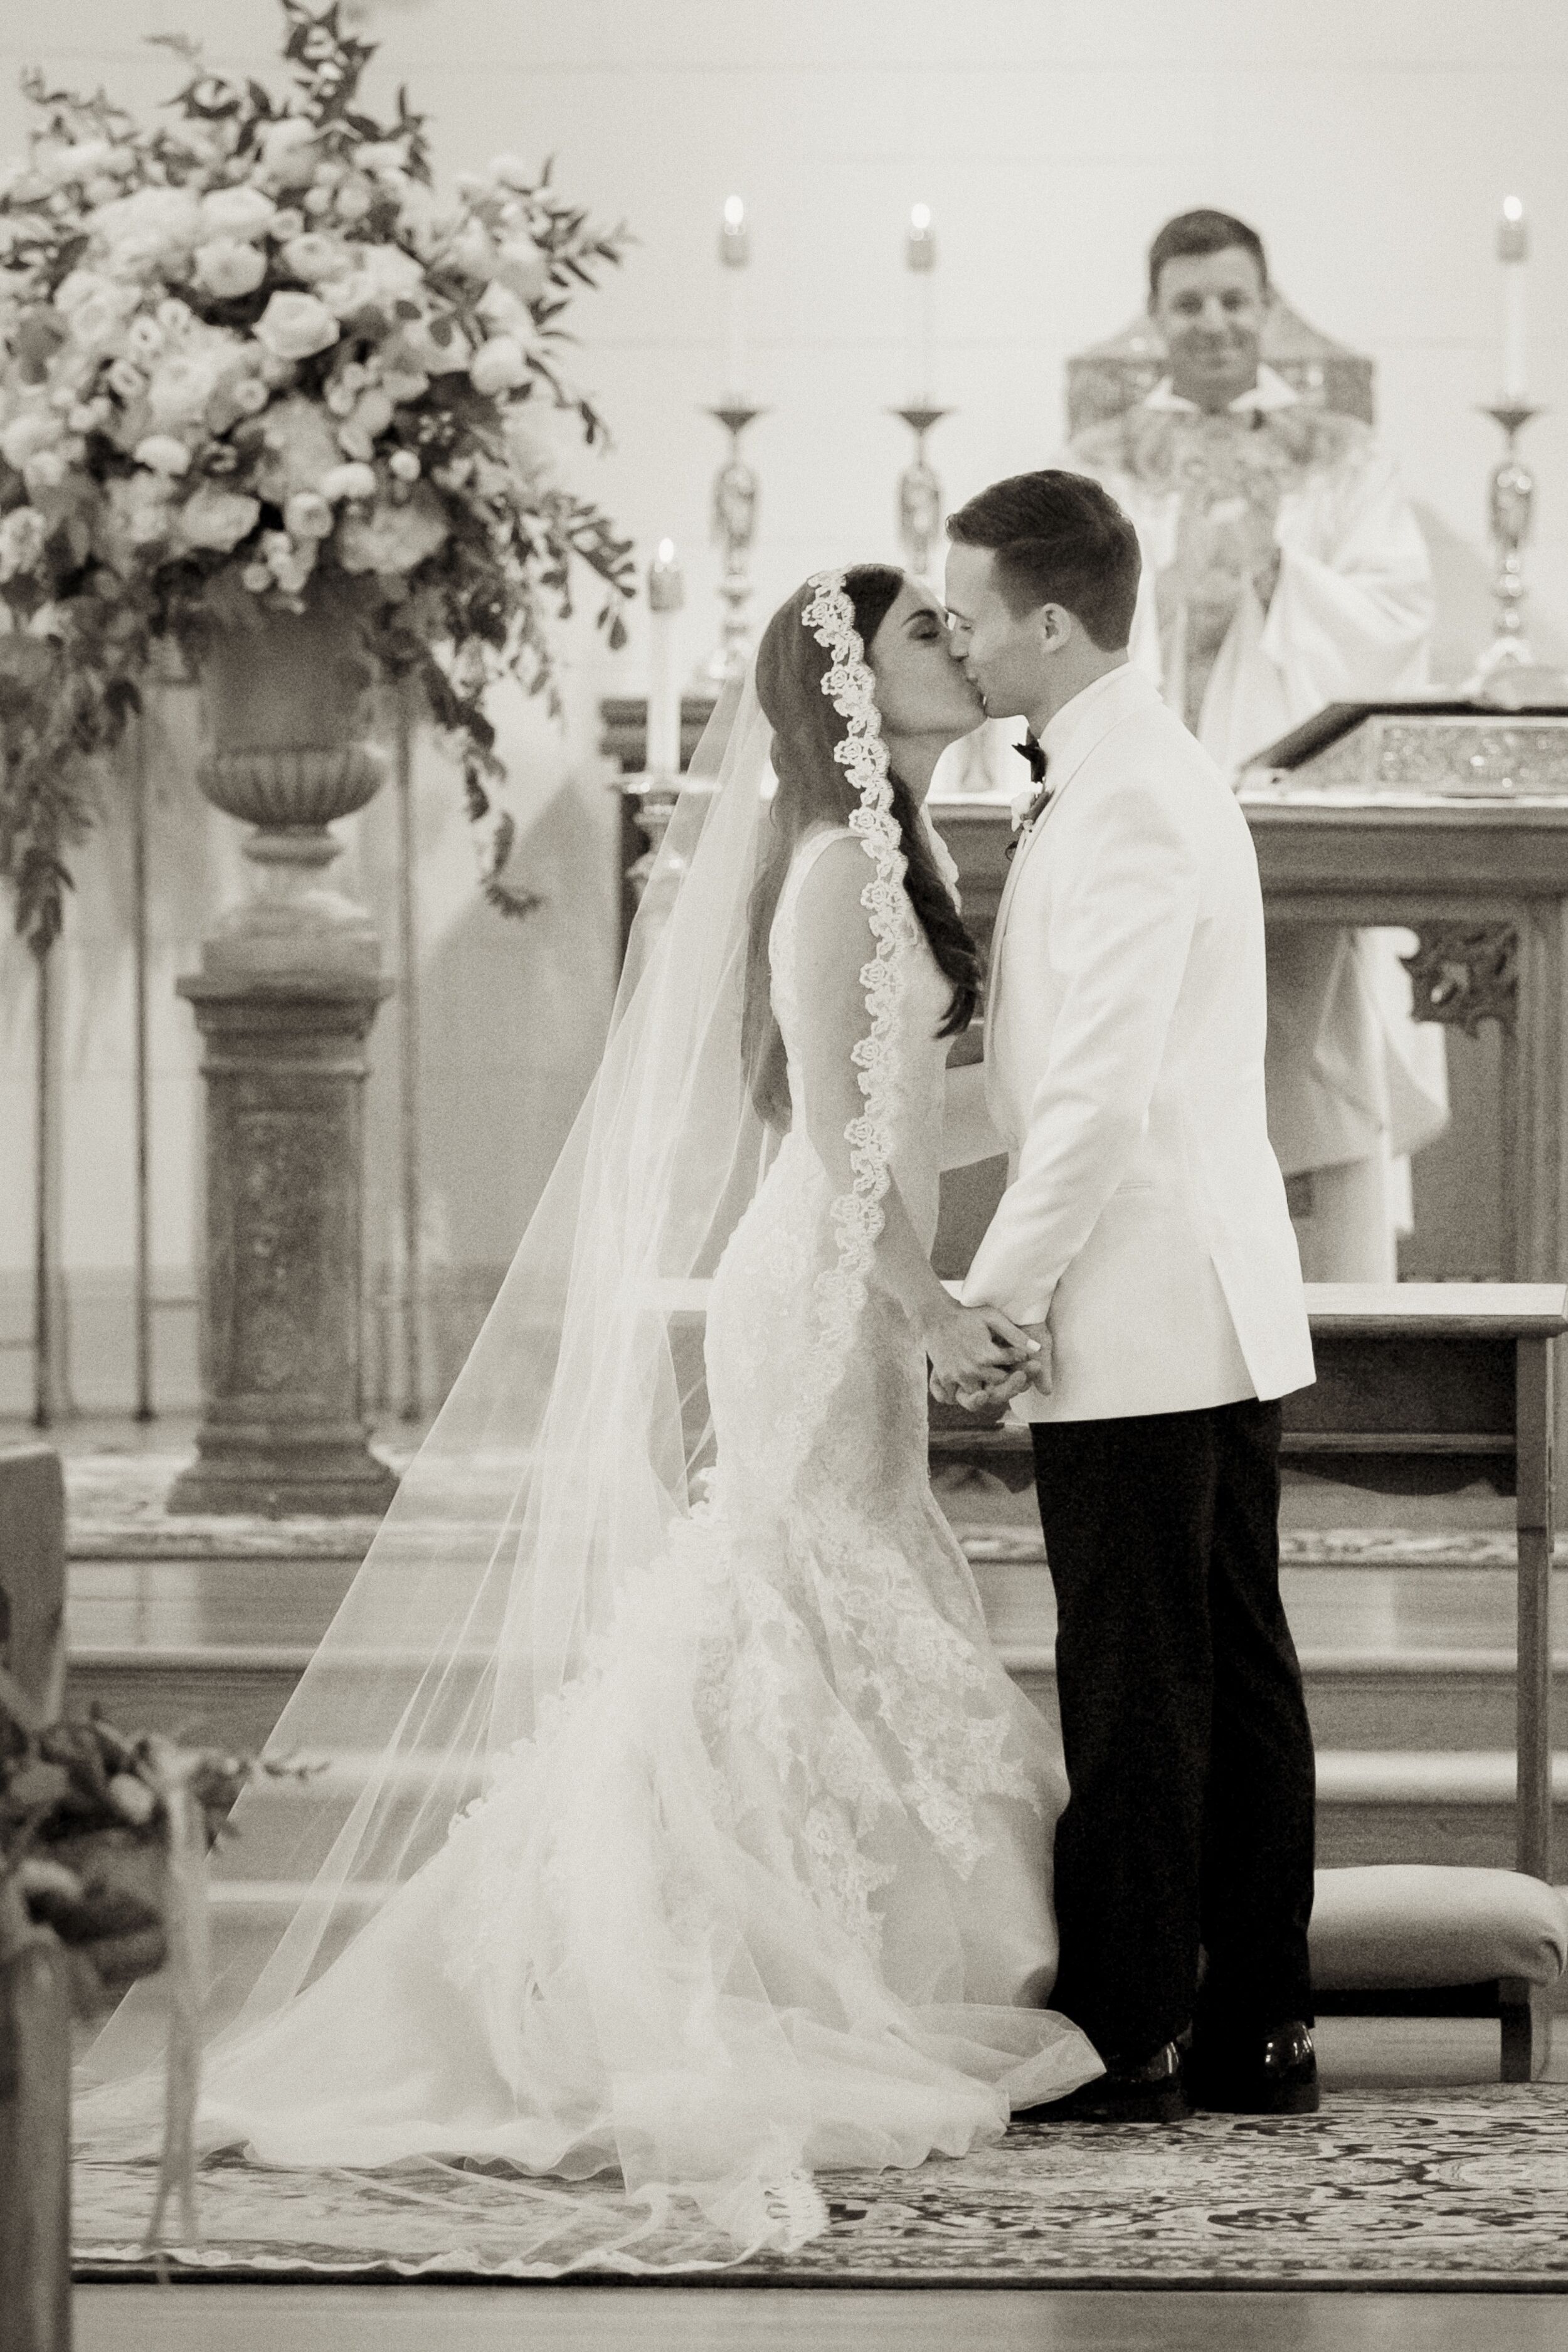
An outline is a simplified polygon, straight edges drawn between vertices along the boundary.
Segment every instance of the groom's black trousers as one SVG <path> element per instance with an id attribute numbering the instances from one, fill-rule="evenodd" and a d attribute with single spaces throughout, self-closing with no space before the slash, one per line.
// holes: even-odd
<path id="1" fill-rule="evenodd" d="M 1055 1834 L 1055 1891 L 1062 1954 L 1052 2005 L 1075 2020 L 1103 2053 L 1138 2061 L 1197 2019 L 1202 2032 L 1237 2033 L 1311 2015 L 1307 1940 L 1314 1864 L 1314 1760 L 1300 1670 L 1279 1594 L 1279 1405 L 1250 1400 L 1194 1412 L 1033 1425 L 1037 1494 L 1058 1614 L 1058 1683 L 1069 1798 Z M 1200 1944 L 1207 1958 L 1198 1995 Z"/>

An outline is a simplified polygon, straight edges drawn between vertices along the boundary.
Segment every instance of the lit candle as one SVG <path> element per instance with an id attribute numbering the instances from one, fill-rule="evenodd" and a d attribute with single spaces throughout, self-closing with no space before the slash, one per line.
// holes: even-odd
<path id="1" fill-rule="evenodd" d="M 647 578 L 649 610 L 649 662 L 646 768 L 651 775 L 676 776 L 680 772 L 680 694 L 677 677 L 674 641 L 675 619 L 684 602 L 683 580 L 672 540 L 661 539 Z"/>
<path id="2" fill-rule="evenodd" d="M 720 259 L 724 268 L 724 399 L 727 405 L 746 405 L 745 300 L 745 272 L 750 257 L 749 232 L 743 201 L 736 194 L 725 200 L 720 236 Z"/>
<path id="3" fill-rule="evenodd" d="M 1503 272 L 1503 397 L 1511 404 L 1521 404 L 1526 401 L 1526 266 L 1528 256 L 1528 235 L 1521 199 L 1512 195 L 1504 198 L 1498 233 L 1497 252 Z"/>
<path id="4" fill-rule="evenodd" d="M 931 207 L 923 203 L 911 206 L 906 242 L 906 261 L 908 269 L 910 405 L 931 406 L 932 387 L 931 372 L 932 310 L 936 250 Z"/>

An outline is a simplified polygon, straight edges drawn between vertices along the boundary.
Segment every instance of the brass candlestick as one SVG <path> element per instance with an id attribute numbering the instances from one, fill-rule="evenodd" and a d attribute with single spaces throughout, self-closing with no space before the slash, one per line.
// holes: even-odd
<path id="1" fill-rule="evenodd" d="M 903 420 L 914 435 L 914 455 L 899 481 L 899 524 L 900 539 L 910 572 L 918 578 L 926 578 L 931 550 L 939 533 L 942 517 L 942 486 L 926 455 L 926 438 L 932 427 L 953 411 L 946 408 L 913 404 L 889 411 Z"/>
<path id="2" fill-rule="evenodd" d="M 712 495 L 712 531 L 724 554 L 719 591 L 722 607 L 720 641 L 702 675 L 718 685 L 743 675 L 752 648 L 746 612 L 751 593 L 749 558 L 755 533 L 758 496 L 757 476 L 741 452 L 744 429 L 765 411 L 733 402 L 707 412 L 723 425 L 731 440 L 728 453 L 715 478 Z"/>
<path id="3" fill-rule="evenodd" d="M 1495 420 L 1504 435 L 1504 454 L 1489 476 L 1489 524 L 1496 559 L 1494 587 L 1496 608 L 1493 636 L 1468 684 L 1471 692 L 1488 693 L 1500 685 L 1507 695 L 1507 674 L 1536 667 L 1525 631 L 1523 556 L 1532 525 L 1535 477 L 1519 451 L 1519 438 L 1525 426 L 1543 411 L 1525 402 L 1504 399 L 1482 411 Z"/>

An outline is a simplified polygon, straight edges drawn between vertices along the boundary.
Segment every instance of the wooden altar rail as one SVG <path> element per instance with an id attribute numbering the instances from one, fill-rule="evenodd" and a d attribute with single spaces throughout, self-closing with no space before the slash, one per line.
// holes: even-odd
<path id="1" fill-rule="evenodd" d="M 1518 1870 L 1550 1882 L 1552 1874 L 1551 1606 L 1553 1487 L 1554 1343 L 1568 1328 L 1568 1288 L 1561 1284 L 1309 1285 L 1307 1292 L 1318 1373 L 1316 1384 L 1284 1400 L 1283 1460 L 1300 1470 L 1388 1494 L 1438 1496 L 1483 1478 L 1499 1492 L 1514 1494 L 1518 1566 L 1515 1853 Z M 964 1464 L 991 1470 L 1020 1487 L 1033 1477 L 1028 1433 L 1019 1426 L 956 1425 L 956 1408 L 931 1432 L 933 1465 Z"/>

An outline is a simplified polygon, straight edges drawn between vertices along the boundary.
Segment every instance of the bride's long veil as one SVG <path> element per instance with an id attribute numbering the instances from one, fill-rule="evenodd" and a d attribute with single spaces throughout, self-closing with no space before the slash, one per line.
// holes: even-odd
<path id="1" fill-rule="evenodd" d="M 766 1169 L 770 1139 L 749 1097 L 742 1050 L 749 901 L 767 840 L 770 730 L 750 679 L 715 714 L 668 831 L 639 915 L 602 1066 L 473 1350 L 268 1745 L 268 1755 L 321 1763 L 308 1780 L 260 1780 L 244 1794 L 214 1864 L 219 1969 L 208 2012 L 209 2034 L 236 2039 L 261 2026 L 322 1971 L 359 1927 L 441 1847 L 456 1817 L 485 1789 L 492 1759 L 531 1733 L 580 1670 L 628 1574 L 657 1563 L 699 1497 L 712 1449 L 702 1377 L 700 1289 Z M 835 752 L 859 800 L 851 822 L 868 852 L 867 903 L 878 951 L 866 969 L 867 1033 L 857 1051 L 867 1109 L 852 1129 L 855 1188 L 835 1205 L 837 1264 L 819 1278 L 816 1368 L 802 1422 L 825 1412 L 853 1338 L 888 1169 L 878 1042 L 890 1025 L 910 920 L 871 684 L 840 575 L 824 575 L 802 603 L 801 624 L 828 653 L 820 688 L 845 723 Z M 160 1993 L 142 1986 L 130 1995 L 93 2047 L 89 2075 L 109 2084 L 145 2071 Z"/>

